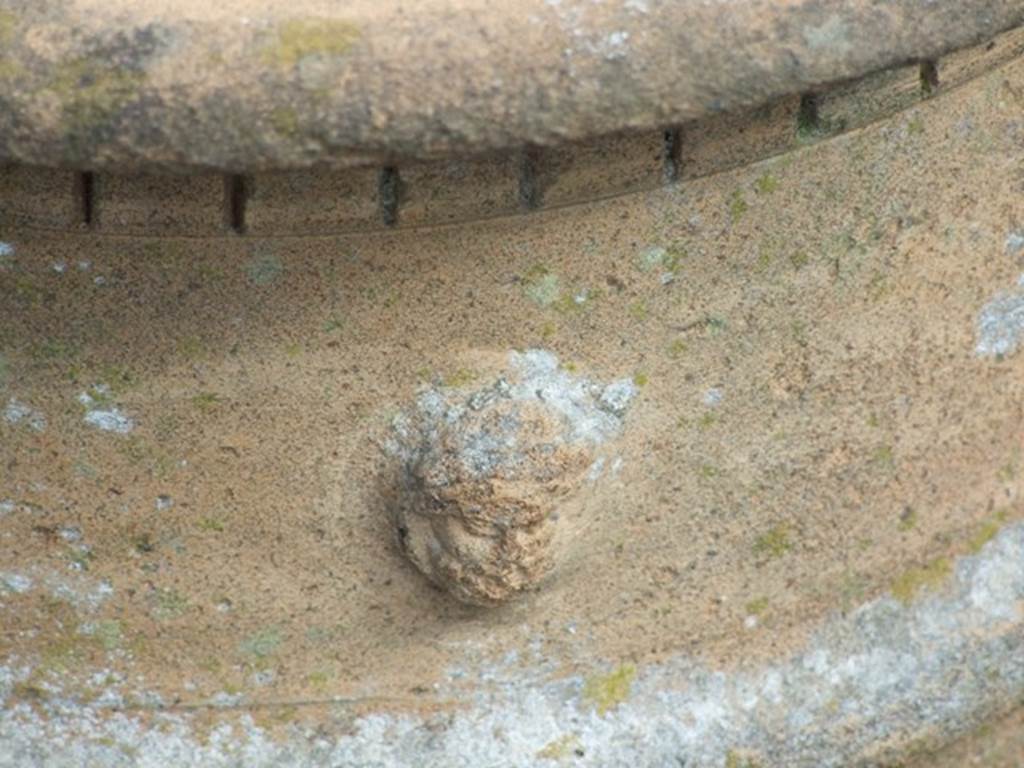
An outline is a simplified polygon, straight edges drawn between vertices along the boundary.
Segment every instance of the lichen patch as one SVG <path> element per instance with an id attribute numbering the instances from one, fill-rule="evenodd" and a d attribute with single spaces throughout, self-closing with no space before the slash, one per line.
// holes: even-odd
<path id="1" fill-rule="evenodd" d="M 987 357 L 998 357 L 1010 355 L 1017 351 L 1024 336 L 1024 277 L 1023 275 L 1016 290 L 998 295 L 983 307 L 977 318 L 975 351 L 978 356 Z"/>

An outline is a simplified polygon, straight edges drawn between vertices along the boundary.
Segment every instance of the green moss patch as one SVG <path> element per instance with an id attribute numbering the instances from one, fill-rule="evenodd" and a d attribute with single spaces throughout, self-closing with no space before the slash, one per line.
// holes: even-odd
<path id="1" fill-rule="evenodd" d="M 262 58 L 265 63 L 289 69 L 297 65 L 303 58 L 314 55 L 327 56 L 344 56 L 360 38 L 361 32 L 358 26 L 348 21 L 336 19 L 307 18 L 286 20 L 277 28 L 277 39 L 262 50 Z"/>
<path id="2" fill-rule="evenodd" d="M 169 621 L 181 617 L 186 611 L 188 607 L 188 601 L 174 589 L 164 588 L 156 591 L 150 599 L 152 616 L 159 621 Z"/>
<path id="3" fill-rule="evenodd" d="M 946 557 L 939 557 L 921 566 L 911 568 L 905 571 L 896 578 L 891 587 L 891 591 L 894 597 L 906 605 L 911 603 L 920 592 L 927 590 L 934 590 L 943 584 L 952 573 L 952 561 Z"/>
<path id="4" fill-rule="evenodd" d="M 581 743 L 579 737 L 574 734 L 567 734 L 551 741 L 535 754 L 538 759 L 551 760 L 562 760 L 569 757 L 579 748 Z"/>
<path id="5" fill-rule="evenodd" d="M 750 615 L 757 616 L 761 615 L 766 612 L 769 606 L 769 602 L 768 598 L 762 596 L 746 603 L 745 608 L 746 613 Z"/>
<path id="6" fill-rule="evenodd" d="M 205 412 L 211 412 L 220 404 L 221 399 L 217 394 L 209 392 L 203 392 L 192 397 L 191 400 L 193 406 L 199 410 Z"/>
<path id="7" fill-rule="evenodd" d="M 773 526 L 755 540 L 753 550 L 756 555 L 764 556 L 770 559 L 775 559 L 783 556 L 791 549 L 792 545 L 791 537 L 792 533 L 788 524 L 781 523 Z"/>
<path id="8" fill-rule="evenodd" d="M 762 764 L 760 760 L 752 754 L 744 750 L 740 750 L 730 749 L 725 756 L 724 768 L 762 768 Z"/>
<path id="9" fill-rule="evenodd" d="M 116 114 L 138 95 L 144 82 L 144 77 L 142 73 L 114 66 L 110 61 L 102 57 L 90 58 L 86 57 L 64 62 L 56 67 L 47 89 L 56 96 L 63 112 L 64 123 L 69 129 L 79 132 L 85 132 L 110 121 Z"/>
<path id="10" fill-rule="evenodd" d="M 280 629 L 275 626 L 270 626 L 256 632 L 245 639 L 239 645 L 239 650 L 242 654 L 254 656 L 258 658 L 264 658 L 275 652 L 281 644 L 283 639 Z"/>
<path id="11" fill-rule="evenodd" d="M 743 194 L 740 190 L 736 190 L 730 195 L 728 207 L 730 220 L 733 224 L 738 223 L 746 213 L 749 208 L 748 204 Z"/>
<path id="12" fill-rule="evenodd" d="M 766 172 L 755 181 L 754 186 L 758 194 L 763 195 L 767 195 L 772 193 L 778 189 L 779 185 L 778 180 L 769 173 Z"/>
<path id="13" fill-rule="evenodd" d="M 294 135 L 297 131 L 299 123 L 298 115 L 294 109 L 290 107 L 278 107 L 271 112 L 269 117 L 271 125 L 275 132 L 284 136 Z"/>
<path id="14" fill-rule="evenodd" d="M 557 275 L 549 271 L 544 266 L 537 266 L 532 269 L 526 277 L 523 290 L 527 297 L 541 307 L 550 307 L 558 301 L 561 294 L 561 284 Z"/>
<path id="15" fill-rule="evenodd" d="M 18 17 L 15 13 L 5 10 L 0 10 L 0 43 L 9 43 L 15 38 L 15 32 L 18 22 Z"/>
<path id="16" fill-rule="evenodd" d="M 584 685 L 582 696 L 584 701 L 594 705 L 598 713 L 602 715 L 614 708 L 629 696 L 632 683 L 636 674 L 636 667 L 630 664 L 623 664 L 610 673 L 602 675 L 595 675 L 587 679 Z"/>
<path id="17" fill-rule="evenodd" d="M 974 554 L 978 552 L 990 541 L 998 534 L 1002 527 L 1009 518 L 1009 516 L 1006 510 L 999 510 L 988 519 L 982 522 L 973 532 L 970 536 L 967 543 L 968 549 L 970 553 Z"/>

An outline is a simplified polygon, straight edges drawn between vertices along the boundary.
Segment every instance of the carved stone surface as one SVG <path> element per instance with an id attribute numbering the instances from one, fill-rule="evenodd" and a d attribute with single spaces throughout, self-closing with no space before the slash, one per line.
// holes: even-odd
<path id="1" fill-rule="evenodd" d="M 1018 768 L 1020 704 L 1024 695 L 1024 208 L 1024 39 L 1019 28 L 947 56 L 663 131 L 649 129 L 475 160 L 461 157 L 350 168 L 174 176 L 65 169 L 45 87 L 34 94 L 57 168 L 3 166 L 0 187 L 0 767 L 236 765 L 280 768 L 451 765 L 914 766 L 978 764 Z M 278 64 L 315 79 L 349 53 L 309 54 L 302 26 L 287 28 Z M 99 113 L 80 99 L 123 92 L 84 64 L 63 80 L 86 88 L 68 114 L 86 127 Z M 128 157 L 115 135 L 90 128 L 76 135 L 98 164 Z M 60 43 L 59 28 L 17 19 L 11 51 Z M 110 0 L 103 10 L 130 19 L 138 3 Z M 276 28 L 247 25 L 255 40 L 281 40 Z M 947 20 L 967 4 L 922 4 Z M 948 753 L 946 744 L 973 730 L 971 741 Z M 219 10 L 180 0 L 196 16 Z M 87 5 L 67 4 L 76 24 Z"/>
<path id="2" fill-rule="evenodd" d="M 545 145 L 629 129 L 657 129 L 764 102 L 909 61 L 933 59 L 953 49 L 973 44 L 1024 21 L 1024 9 L 1017 0 L 960 0 L 956 2 L 813 0 L 709 3 L 698 0 L 520 1 L 449 0 L 327 3 L 316 0 L 264 3 L 236 0 L 214 3 L 186 0 L 160 4 L 102 0 L 4 0 L 0 5 L 0 159 L 97 169 L 216 169 L 240 172 L 330 164 L 345 165 L 485 152 L 530 144 Z"/>

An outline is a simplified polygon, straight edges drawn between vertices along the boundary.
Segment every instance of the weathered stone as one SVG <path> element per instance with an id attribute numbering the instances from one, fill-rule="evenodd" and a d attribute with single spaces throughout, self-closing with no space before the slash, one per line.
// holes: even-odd
<path id="1" fill-rule="evenodd" d="M 5 0 L 0 11 L 0 159 L 97 169 L 198 168 L 244 171 L 329 164 L 343 165 L 483 152 L 531 144 L 544 145 L 630 129 L 657 129 L 770 100 L 907 61 L 931 59 L 1024 22 L 1024 7 L 1015 0 L 974 0 L 952 3 L 811 0 L 716 4 L 662 0 L 611 2 L 523 0 L 507 5 L 465 0 L 371 3 L 326 9 L 312 0 L 265 4 L 256 15 L 249 0 L 210 4 L 180 1 L 161 7 L 90 0 Z"/>
<path id="2" fill-rule="evenodd" d="M 580 490 L 588 476 L 595 478 L 602 464 L 595 464 L 597 446 L 620 431 L 621 419 L 636 388 L 627 380 L 602 387 L 563 371 L 552 354 L 535 351 L 512 355 L 509 379 L 501 378 L 485 388 L 470 392 L 431 389 L 421 395 L 415 408 L 397 420 L 391 451 L 400 460 L 398 501 L 392 511 L 399 543 L 406 556 L 433 582 L 466 603 L 494 606 L 539 583 L 555 566 L 558 532 L 572 530 L 573 524 L 561 518 L 571 497 Z"/>

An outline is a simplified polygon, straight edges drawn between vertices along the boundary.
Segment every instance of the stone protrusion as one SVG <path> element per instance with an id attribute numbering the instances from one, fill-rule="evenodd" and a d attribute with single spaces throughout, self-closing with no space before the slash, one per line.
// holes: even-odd
<path id="1" fill-rule="evenodd" d="M 572 529 L 562 519 L 572 500 L 600 465 L 597 446 L 619 433 L 625 409 L 635 390 L 627 379 L 604 387 L 567 373 L 549 353 L 532 351 L 522 354 L 512 353 L 510 375 L 472 392 L 434 388 L 422 394 L 415 405 L 397 420 L 390 452 L 399 459 L 399 492 L 393 513 L 400 546 L 409 560 L 430 579 L 464 603 L 496 605 L 539 583 L 552 570 L 562 545 L 560 531 Z"/>

